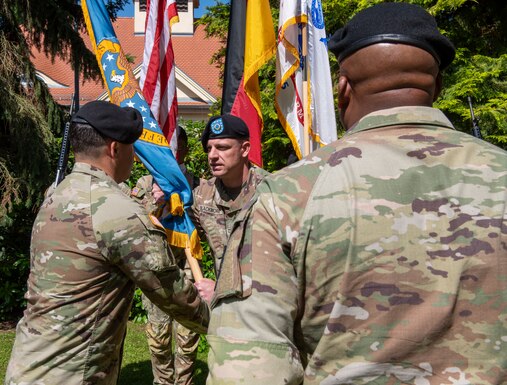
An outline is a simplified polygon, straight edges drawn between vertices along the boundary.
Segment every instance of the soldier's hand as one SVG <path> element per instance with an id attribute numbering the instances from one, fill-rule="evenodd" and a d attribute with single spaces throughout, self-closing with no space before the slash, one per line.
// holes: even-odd
<path id="1" fill-rule="evenodd" d="M 154 182 L 152 188 L 152 195 L 154 199 L 156 204 L 161 204 L 164 200 L 164 192 L 163 192 L 158 184 Z"/>
<path id="2" fill-rule="evenodd" d="M 208 304 L 210 303 L 214 293 L 215 283 L 216 282 L 212 280 L 207 278 L 204 278 L 194 283 L 195 287 L 197 288 L 200 295 Z"/>

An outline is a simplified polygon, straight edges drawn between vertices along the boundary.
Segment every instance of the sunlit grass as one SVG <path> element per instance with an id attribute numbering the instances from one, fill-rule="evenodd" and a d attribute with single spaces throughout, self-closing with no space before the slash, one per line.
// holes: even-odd
<path id="1" fill-rule="evenodd" d="M 120 374 L 119 385 L 152 385 L 153 379 L 149 351 L 144 330 L 145 325 L 129 322 L 125 341 L 122 365 L 122 369 Z M 0 384 L 4 384 L 5 374 L 15 336 L 15 330 L 0 331 Z M 207 349 L 198 353 L 197 361 L 195 365 L 194 385 L 204 385 L 207 374 L 207 367 L 206 363 Z"/>

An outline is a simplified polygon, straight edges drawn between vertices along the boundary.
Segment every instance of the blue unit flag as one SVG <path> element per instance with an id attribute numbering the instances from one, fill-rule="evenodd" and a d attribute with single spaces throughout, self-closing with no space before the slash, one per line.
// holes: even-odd
<path id="1" fill-rule="evenodd" d="M 192 204 L 192 193 L 189 185 L 181 170 L 157 121 L 153 116 L 118 40 L 115 33 L 103 0 L 81 0 L 82 7 L 88 31 L 110 98 L 111 102 L 123 107 L 127 106 L 137 108 L 142 115 L 144 124 L 142 136 L 135 142 L 134 147 L 137 156 L 153 176 L 156 182 L 164 192 L 166 201 L 161 222 L 165 228 L 169 244 L 184 248 L 189 247 L 194 257 L 198 258 L 202 257 L 202 250 L 197 232 L 191 220 L 185 212 Z"/>

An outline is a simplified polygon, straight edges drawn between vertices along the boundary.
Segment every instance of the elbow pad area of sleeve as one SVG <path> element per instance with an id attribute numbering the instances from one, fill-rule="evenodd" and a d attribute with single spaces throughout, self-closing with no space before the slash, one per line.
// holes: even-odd
<path id="1" fill-rule="evenodd" d="M 208 359 L 209 373 L 207 384 L 220 384 L 225 383 L 238 384 L 242 383 L 251 385 L 280 384 L 302 384 L 304 372 L 299 353 L 292 345 L 259 340 L 252 341 L 248 340 L 226 338 L 208 334 L 207 338 L 210 348 Z"/>
<path id="2" fill-rule="evenodd" d="M 197 333 L 206 333 L 210 315 L 209 308 L 205 302 L 199 295 L 192 282 L 185 277 L 185 273 L 176 266 L 160 271 L 154 272 L 159 282 L 160 286 L 158 289 L 145 293 L 161 310 L 167 313 L 181 324 L 191 330 Z"/>

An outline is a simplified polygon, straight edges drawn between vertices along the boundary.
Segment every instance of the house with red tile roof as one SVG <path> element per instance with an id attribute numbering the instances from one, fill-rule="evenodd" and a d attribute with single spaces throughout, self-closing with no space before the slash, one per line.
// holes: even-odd
<path id="1" fill-rule="evenodd" d="M 212 56 L 222 47 L 222 43 L 216 38 L 206 38 L 203 26 L 194 26 L 194 9 L 199 6 L 199 0 L 177 0 L 179 19 L 178 23 L 173 24 L 172 31 L 172 39 L 174 52 L 178 109 L 178 119 L 208 121 L 210 107 L 221 96 L 220 71 L 215 65 L 210 63 Z M 72 97 L 75 91 L 74 73 L 70 64 L 58 58 L 53 61 L 33 47 L 32 52 L 32 60 L 37 71 L 37 75 L 47 84 L 53 97 L 59 104 L 67 106 L 71 104 Z M 142 64 L 144 46 L 145 6 L 146 0 L 134 0 L 134 17 L 118 17 L 113 24 L 116 34 L 124 52 L 135 61 L 131 63 L 135 76 L 139 77 Z M 101 81 L 84 81 L 80 76 L 78 91 L 80 106 L 92 100 L 108 100 L 108 94 Z M 91 50 L 91 45 L 88 36 L 84 36 L 85 41 Z"/>

